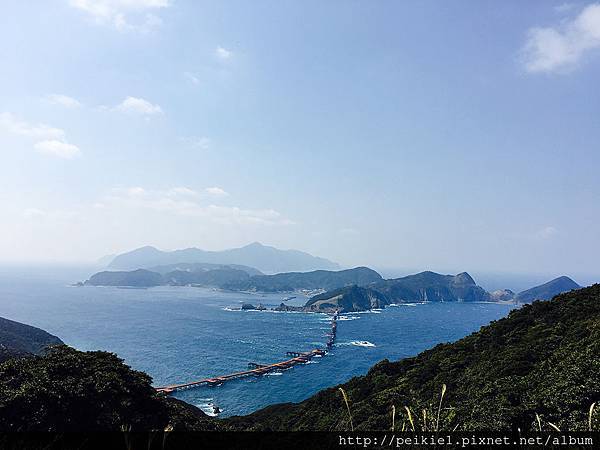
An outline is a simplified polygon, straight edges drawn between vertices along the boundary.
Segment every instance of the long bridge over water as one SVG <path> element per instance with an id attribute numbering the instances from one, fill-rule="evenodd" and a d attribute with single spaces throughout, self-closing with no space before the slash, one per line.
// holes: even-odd
<path id="1" fill-rule="evenodd" d="M 250 376 L 260 376 L 275 371 L 288 369 L 297 364 L 305 364 L 314 357 L 320 357 L 325 355 L 327 350 L 330 350 L 335 342 L 337 330 L 337 322 L 338 312 L 333 315 L 331 322 L 331 328 L 326 344 L 326 350 L 318 349 L 314 349 L 310 351 L 304 352 L 289 351 L 285 355 L 292 357 L 288 359 L 280 362 L 268 364 L 261 364 L 253 362 L 248 364 L 248 370 L 233 373 L 224 375 L 187 382 L 174 384 L 155 388 L 158 393 L 170 394 L 179 390 L 187 389 L 204 385 L 213 386 L 219 385 L 227 381 Z"/>

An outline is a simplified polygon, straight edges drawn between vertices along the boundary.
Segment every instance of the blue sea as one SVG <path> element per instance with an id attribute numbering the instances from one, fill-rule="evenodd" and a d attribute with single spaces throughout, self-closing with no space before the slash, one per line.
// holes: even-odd
<path id="1" fill-rule="evenodd" d="M 151 375 L 156 386 L 216 376 L 246 369 L 249 362 L 268 363 L 286 360 L 286 351 L 306 351 L 323 346 L 330 326 L 330 316 L 314 313 L 281 313 L 269 311 L 235 311 L 245 302 L 274 306 L 280 304 L 284 295 L 227 293 L 206 289 L 182 287 L 163 287 L 148 289 L 128 289 L 97 287 L 71 287 L 62 279 L 31 279 L 0 274 L 0 316 L 36 326 L 58 336 L 66 343 L 80 350 L 106 350 L 118 354 L 128 365 Z M 274 403 L 300 401 L 323 389 L 346 381 L 353 377 L 365 374 L 372 365 L 383 359 L 395 360 L 414 355 L 439 343 L 454 341 L 507 314 L 515 306 L 503 304 L 438 303 L 401 305 L 371 312 L 344 315 L 338 324 L 337 344 L 328 355 L 280 373 L 231 381 L 215 387 L 201 387 L 178 392 L 177 397 L 210 412 L 214 403 L 223 411 L 222 416 L 246 414 Z M 288 304 L 302 304 L 306 299 L 297 297 Z"/>

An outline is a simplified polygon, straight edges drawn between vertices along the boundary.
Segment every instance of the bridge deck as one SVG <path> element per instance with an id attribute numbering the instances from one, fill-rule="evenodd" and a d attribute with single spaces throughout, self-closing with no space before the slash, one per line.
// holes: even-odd
<path id="1" fill-rule="evenodd" d="M 314 349 L 307 352 L 287 352 L 287 355 L 295 357 L 287 360 L 271 364 L 263 364 L 250 363 L 250 365 L 256 368 L 211 378 L 206 378 L 194 381 L 183 383 L 169 385 L 155 388 L 157 392 L 169 394 L 175 391 L 194 387 L 202 385 L 217 385 L 229 380 L 255 375 L 258 376 L 280 369 L 285 369 L 293 366 L 297 364 L 305 363 L 316 356 L 323 356 L 326 352 L 320 349 Z M 328 336 L 328 340 L 326 344 L 327 349 L 332 348 L 336 335 L 336 330 L 337 312 L 332 318 L 331 332 Z"/>
<path id="2" fill-rule="evenodd" d="M 302 353 L 301 355 L 287 360 L 271 364 L 263 365 L 257 368 L 233 373 L 225 375 L 193 381 L 185 383 L 175 384 L 156 388 L 157 391 L 169 394 L 175 391 L 201 385 L 215 385 L 233 379 L 254 375 L 260 375 L 280 369 L 284 369 L 300 363 L 305 363 L 317 355 L 321 356 L 325 354 L 324 350 L 315 349 L 311 351 Z"/>

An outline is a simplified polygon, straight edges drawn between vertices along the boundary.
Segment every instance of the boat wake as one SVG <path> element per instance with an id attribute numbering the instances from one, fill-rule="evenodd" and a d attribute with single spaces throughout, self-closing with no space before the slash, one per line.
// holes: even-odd
<path id="1" fill-rule="evenodd" d="M 352 341 L 350 342 L 346 342 L 335 344 L 337 346 L 348 346 L 353 345 L 351 346 L 368 347 L 376 347 L 376 345 L 368 341 Z"/>

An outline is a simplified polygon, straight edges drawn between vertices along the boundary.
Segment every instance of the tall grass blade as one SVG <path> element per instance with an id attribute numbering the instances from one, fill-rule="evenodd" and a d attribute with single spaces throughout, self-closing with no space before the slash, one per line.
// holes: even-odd
<path id="1" fill-rule="evenodd" d="M 339 390 L 342 394 L 347 410 L 350 422 L 351 427 L 351 431 L 354 431 L 352 417 L 350 409 L 349 404 L 348 398 L 343 388 L 340 387 Z"/>
<path id="2" fill-rule="evenodd" d="M 560 429 L 554 424 L 550 422 L 548 422 L 548 425 L 552 427 L 555 430 L 559 432 L 560 432 Z"/>
<path id="3" fill-rule="evenodd" d="M 407 406 L 405 406 L 405 408 L 407 412 L 409 421 L 411 425 L 413 433 L 415 430 L 414 422 L 413 420 L 411 411 L 409 407 Z"/>
<path id="4" fill-rule="evenodd" d="M 164 430 L 162 444 L 162 449 L 164 450 L 166 445 L 166 441 L 168 437 L 170 432 L 172 432 L 174 428 L 173 427 L 171 424 L 168 424 L 165 428 Z"/>
<path id="5" fill-rule="evenodd" d="M 392 426 L 391 431 L 395 431 L 395 422 L 396 410 L 395 405 L 392 405 Z"/>
<path id="6" fill-rule="evenodd" d="M 536 418 L 538 425 L 538 432 L 541 432 L 542 430 L 541 420 L 538 414 L 536 412 Z"/>
<path id="7" fill-rule="evenodd" d="M 443 384 L 439 403 L 438 408 L 436 423 L 435 432 L 439 431 L 439 425 L 440 415 L 442 404 L 443 399 L 447 388 L 446 384 Z"/>
<path id="8" fill-rule="evenodd" d="M 596 402 L 594 402 L 590 407 L 589 411 L 588 426 L 590 433 L 592 430 L 592 421 L 595 405 L 596 407 Z"/>

